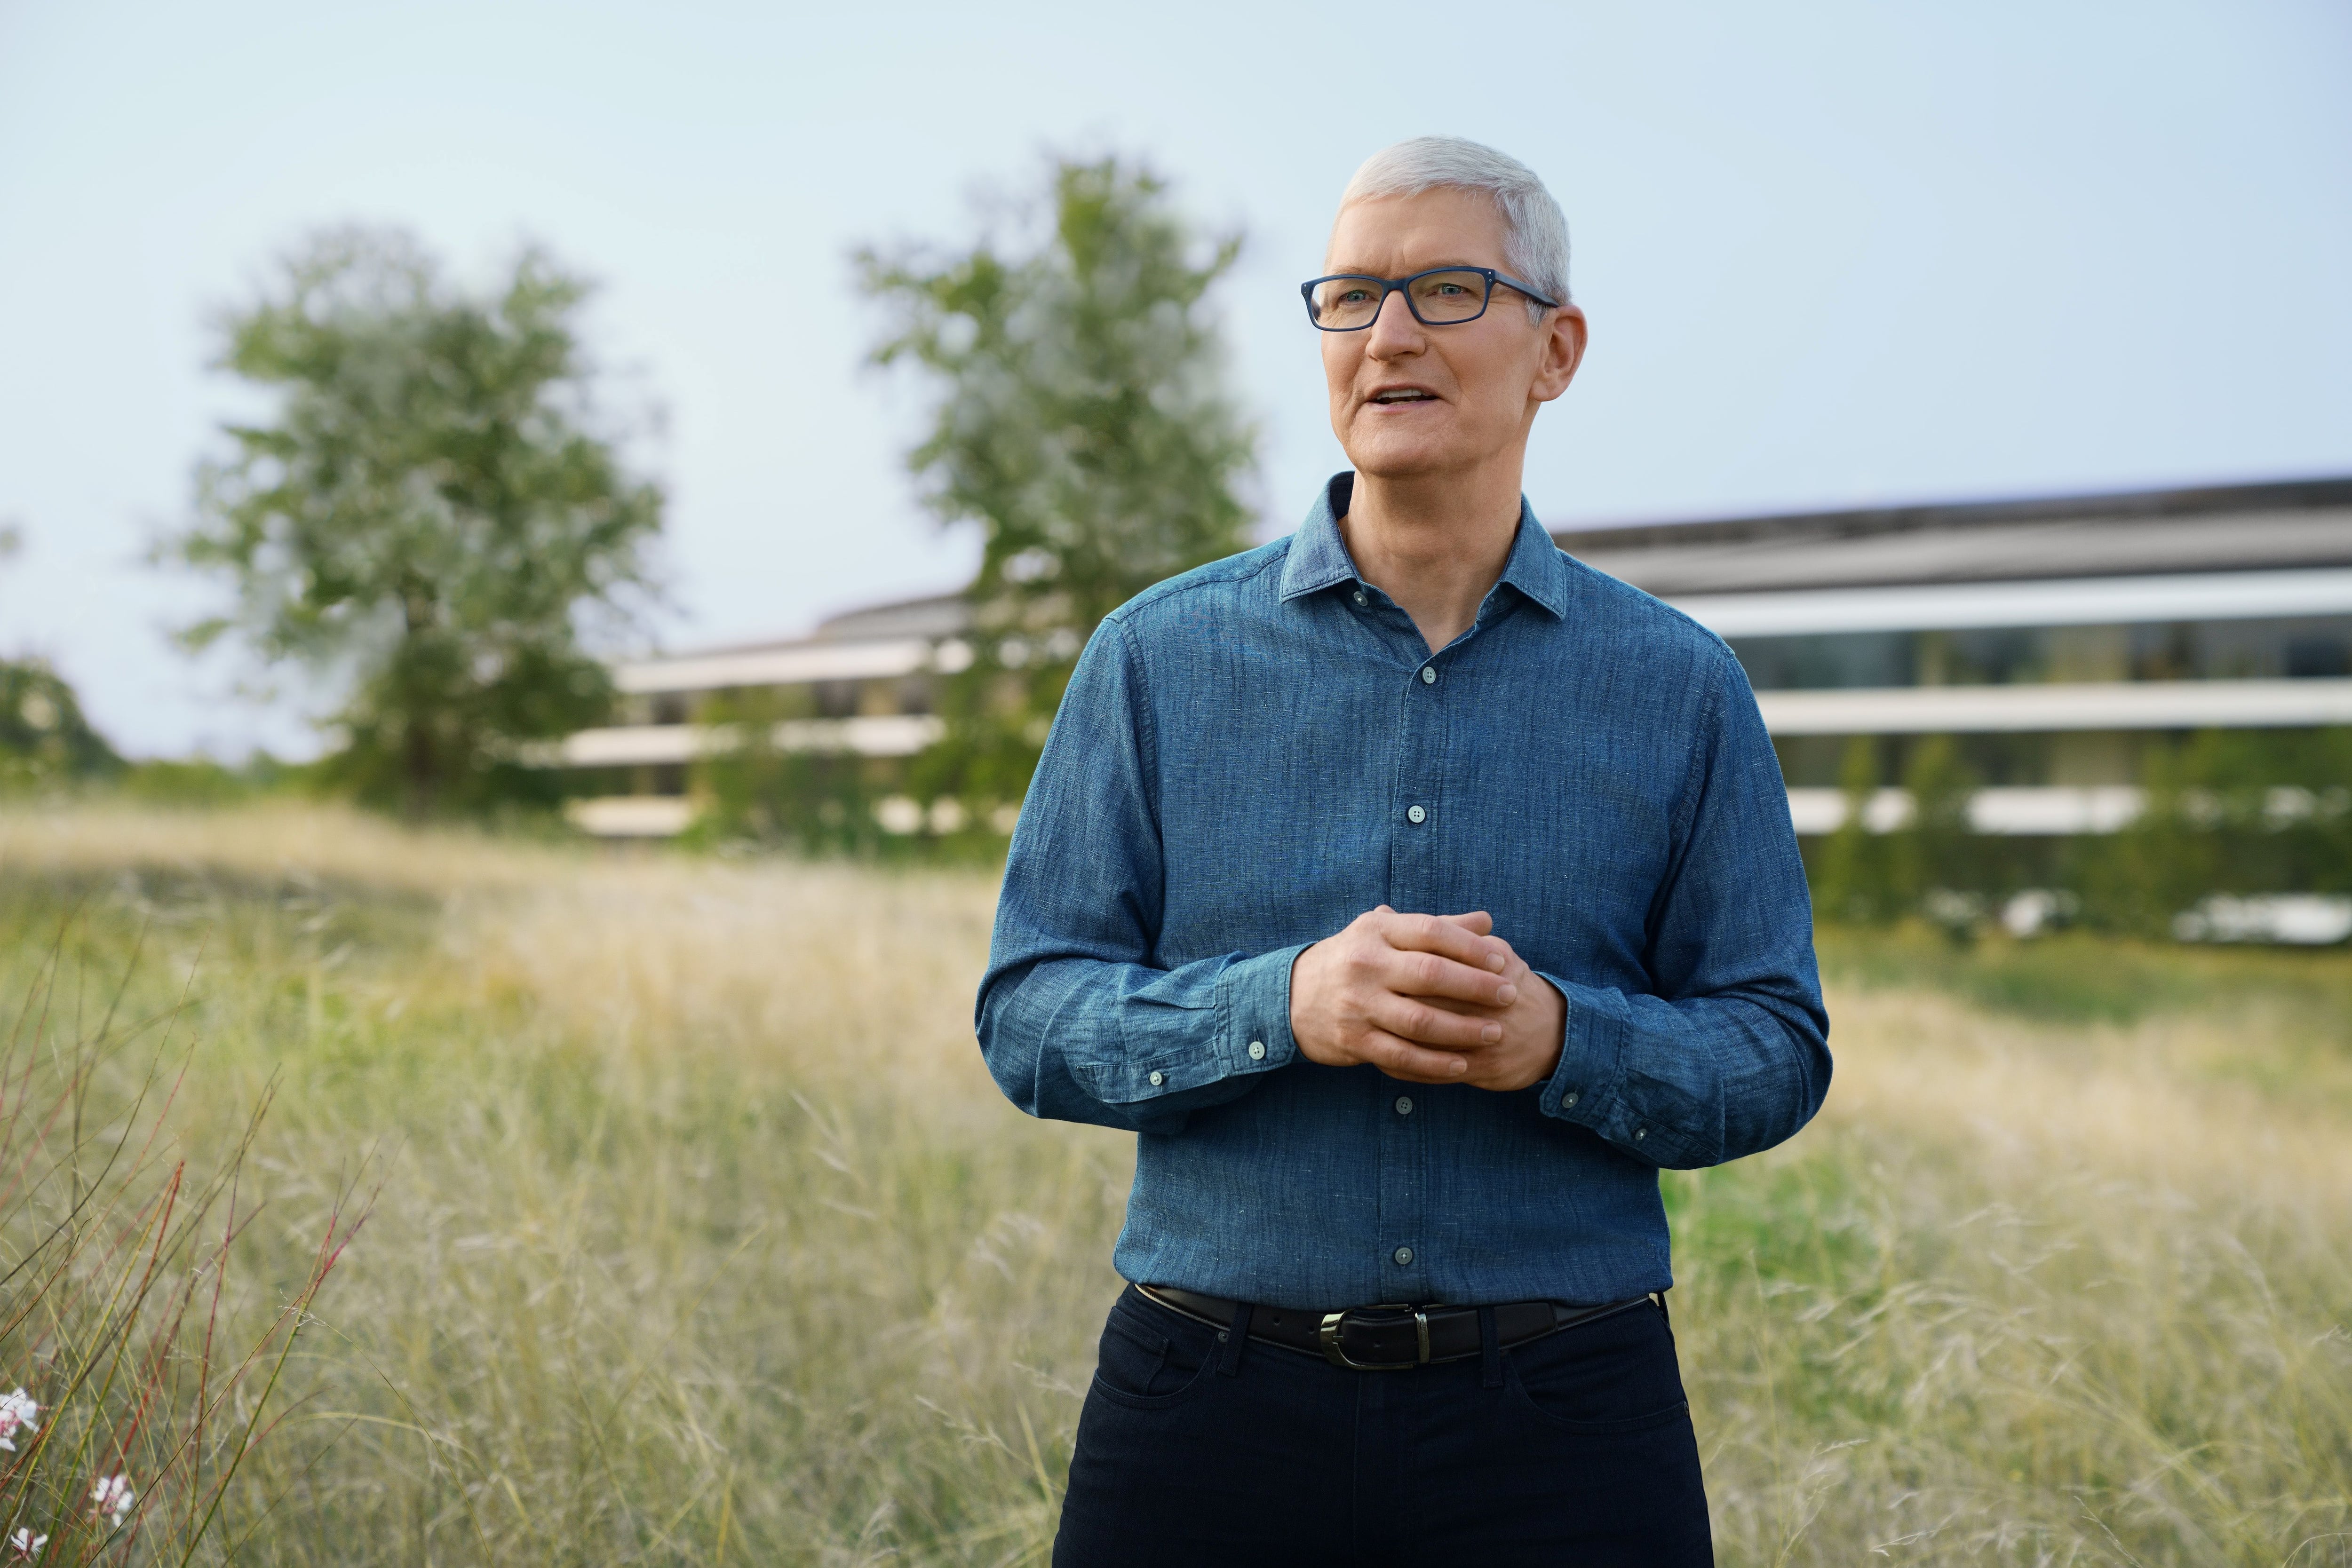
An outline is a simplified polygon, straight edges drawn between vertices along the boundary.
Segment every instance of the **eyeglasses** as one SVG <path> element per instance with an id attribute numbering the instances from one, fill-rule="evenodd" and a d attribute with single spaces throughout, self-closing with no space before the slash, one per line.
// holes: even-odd
<path id="1" fill-rule="evenodd" d="M 1391 280 L 1366 275 L 1335 275 L 1310 280 L 1300 286 L 1311 323 L 1323 331 L 1355 331 L 1372 326 L 1391 292 L 1403 292 L 1412 317 L 1426 326 L 1459 324 L 1475 320 L 1486 311 L 1496 284 L 1509 287 L 1550 308 L 1558 304 L 1524 283 L 1487 267 L 1445 267 Z"/>

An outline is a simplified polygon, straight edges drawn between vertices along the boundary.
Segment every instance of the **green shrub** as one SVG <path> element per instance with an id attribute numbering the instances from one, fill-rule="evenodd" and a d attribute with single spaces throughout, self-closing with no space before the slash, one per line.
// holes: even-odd
<path id="1" fill-rule="evenodd" d="M 39 788 L 106 777 L 121 771 L 122 760 L 86 719 L 72 686 L 39 659 L 0 660 L 0 787 Z"/>

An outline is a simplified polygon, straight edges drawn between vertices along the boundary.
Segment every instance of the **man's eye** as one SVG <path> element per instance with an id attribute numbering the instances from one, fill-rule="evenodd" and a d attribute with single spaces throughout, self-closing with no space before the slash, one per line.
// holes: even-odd
<path id="1" fill-rule="evenodd" d="M 1347 291 L 1340 297 L 1340 303 L 1360 303 L 1369 298 L 1369 291 L 1362 288 L 1354 288 Z"/>
<path id="2" fill-rule="evenodd" d="M 1448 282 L 1438 284 L 1438 291 L 1442 294 L 1459 295 L 1465 292 L 1461 285 Z"/>

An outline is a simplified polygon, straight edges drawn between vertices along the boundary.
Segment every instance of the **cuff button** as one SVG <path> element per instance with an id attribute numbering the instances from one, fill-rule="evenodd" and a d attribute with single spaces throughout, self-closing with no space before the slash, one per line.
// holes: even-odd
<path id="1" fill-rule="evenodd" d="M 1154 1071 L 1149 1074 L 1149 1082 L 1154 1088 L 1161 1086 L 1164 1082 L 1164 1072 Z"/>
<path id="2" fill-rule="evenodd" d="M 1267 1053 L 1263 1041 L 1252 1040 L 1247 1047 L 1247 1054 L 1252 1061 L 1263 1061 Z"/>

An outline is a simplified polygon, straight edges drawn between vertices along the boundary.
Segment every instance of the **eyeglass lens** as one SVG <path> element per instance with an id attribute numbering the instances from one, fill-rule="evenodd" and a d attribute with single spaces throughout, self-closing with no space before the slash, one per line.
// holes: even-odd
<path id="1" fill-rule="evenodd" d="M 1412 278 L 1406 289 L 1412 312 L 1425 324 L 1442 324 L 1475 319 L 1486 307 L 1487 279 L 1477 271 L 1439 271 Z M 1321 281 L 1313 290 L 1312 304 L 1316 324 L 1332 329 L 1351 329 L 1369 326 L 1376 317 L 1385 295 L 1377 279 L 1341 277 Z"/>

